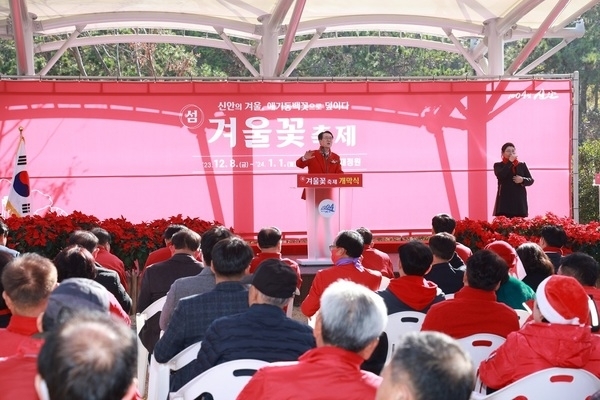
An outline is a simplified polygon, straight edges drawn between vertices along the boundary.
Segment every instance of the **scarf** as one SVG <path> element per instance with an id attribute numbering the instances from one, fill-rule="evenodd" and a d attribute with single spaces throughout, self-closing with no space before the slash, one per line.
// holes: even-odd
<path id="1" fill-rule="evenodd" d="M 360 271 L 364 271 L 364 267 L 362 265 L 360 261 L 360 257 L 356 258 L 344 257 L 345 258 L 341 258 L 335 262 L 335 266 L 339 266 L 343 265 L 352 264 Z"/>
<path id="2" fill-rule="evenodd" d="M 518 164 L 519 163 L 517 158 L 515 158 L 515 159 L 512 163 L 512 168 L 511 166 L 512 172 L 512 173 L 516 175 L 516 168 Z M 510 163 L 510 160 L 504 157 L 502 157 L 502 162 L 505 164 Z"/>

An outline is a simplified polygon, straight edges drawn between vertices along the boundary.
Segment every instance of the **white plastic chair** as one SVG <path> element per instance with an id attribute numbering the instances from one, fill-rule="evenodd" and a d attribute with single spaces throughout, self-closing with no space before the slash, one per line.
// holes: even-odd
<path id="1" fill-rule="evenodd" d="M 505 342 L 505 338 L 497 335 L 485 333 L 479 333 L 463 338 L 457 340 L 464 350 L 468 352 L 475 368 L 477 370 L 482 361 L 487 359 L 492 352 Z"/>
<path id="2" fill-rule="evenodd" d="M 529 318 L 531 315 L 531 313 L 529 311 L 521 309 L 515 309 L 515 311 L 519 319 L 519 323 L 521 327 L 522 327 Z"/>
<path id="3" fill-rule="evenodd" d="M 169 392 L 171 371 L 177 371 L 197 358 L 197 355 L 201 347 L 201 342 L 199 342 L 189 346 L 183 350 L 166 363 L 158 363 L 153 354 L 151 358 L 148 381 L 148 393 L 147 400 L 163 400 L 167 399 Z"/>
<path id="4" fill-rule="evenodd" d="M 520 400 L 555 400 L 553 399 L 585 400 L 600 389 L 600 379 L 587 371 L 582 369 L 550 368 L 532 374 L 521 379 L 487 396 L 475 393 L 471 397 L 472 400 L 504 400 L 517 398 Z"/>
<path id="5" fill-rule="evenodd" d="M 166 296 L 156 300 L 140 313 L 137 313 L 135 317 L 136 322 L 137 344 L 138 355 L 137 356 L 137 366 L 138 388 L 143 397 L 146 391 L 148 364 L 148 357 L 149 353 L 142 343 L 139 336 L 140 333 L 147 320 L 159 312 L 161 312 L 166 300 Z"/>
<path id="6" fill-rule="evenodd" d="M 404 311 L 402 312 L 394 313 L 388 316 L 388 320 L 385 330 L 388 341 L 388 348 L 386 360 L 390 359 L 402 334 L 407 332 L 420 331 L 422 325 L 425 317 L 424 313 L 412 311 Z"/>
<path id="7" fill-rule="evenodd" d="M 445 294 L 445 299 L 447 300 L 454 299 L 455 295 L 455 293 L 451 293 L 453 294 Z"/>
<path id="8" fill-rule="evenodd" d="M 233 360 L 232 361 L 217 365 L 201 374 L 185 385 L 181 389 L 174 393 L 169 394 L 169 400 L 192 400 L 205 393 L 212 395 L 213 400 L 230 400 L 235 399 L 256 371 L 269 363 L 264 361 L 251 359 Z"/>

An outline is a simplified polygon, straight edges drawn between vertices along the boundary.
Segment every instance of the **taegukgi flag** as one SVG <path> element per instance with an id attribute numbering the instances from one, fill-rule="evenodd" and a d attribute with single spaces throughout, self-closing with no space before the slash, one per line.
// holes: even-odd
<path id="1" fill-rule="evenodd" d="M 27 159 L 25 147 L 25 140 L 22 134 L 22 128 L 20 128 L 20 137 L 14 167 L 11 189 L 6 206 L 8 212 L 19 217 L 25 216 L 30 214 L 30 200 L 29 202 L 30 189 L 29 176 L 27 170 Z"/>

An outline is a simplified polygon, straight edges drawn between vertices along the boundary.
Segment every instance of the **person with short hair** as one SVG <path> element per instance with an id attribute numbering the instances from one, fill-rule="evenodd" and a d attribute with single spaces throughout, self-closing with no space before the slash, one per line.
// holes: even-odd
<path id="1" fill-rule="evenodd" d="M 526 187 L 533 185 L 534 181 L 526 164 L 519 161 L 516 152 L 515 145 L 510 142 L 502 144 L 501 151 L 502 161 L 493 164 L 494 172 L 498 182 L 498 188 L 493 213 L 494 216 L 504 216 L 509 218 L 516 217 L 527 217 L 528 213 L 527 192 Z"/>
<path id="2" fill-rule="evenodd" d="M 136 339 L 133 331 L 124 324 L 106 316 L 92 313 L 75 316 L 47 336 L 37 361 L 39 373 L 34 381 L 41 400 L 86 400 L 90 399 L 101 400 L 128 400 L 137 398 L 137 388 L 135 383 L 137 359 Z"/>
<path id="3" fill-rule="evenodd" d="M 112 239 L 110 233 L 104 229 L 99 227 L 95 227 L 91 231 L 98 239 L 98 251 L 95 256 L 95 260 L 103 267 L 114 271 L 118 274 L 121 283 L 127 292 L 128 290 L 128 281 L 123 261 L 121 260 L 115 255 L 111 253 L 111 245 Z"/>
<path id="4" fill-rule="evenodd" d="M 96 275 L 93 279 L 104 287 L 115 296 L 124 311 L 127 313 L 131 312 L 132 302 L 131 298 L 125 288 L 121 283 L 118 275 L 115 271 L 102 267 L 99 263 L 95 262 Z M 97 237 L 89 231 L 81 230 L 77 230 L 70 234 L 67 243 L 69 245 L 77 245 L 81 246 L 91 253 L 93 257 L 98 251 L 98 245 L 99 241 Z"/>
<path id="5" fill-rule="evenodd" d="M 396 345 L 394 354 L 382 374 L 383 381 L 378 390 L 375 400 L 419 399 L 452 400 L 466 400 L 470 399 L 475 383 L 475 372 L 468 353 L 462 349 L 459 343 L 447 335 L 437 332 L 409 332 L 404 334 Z"/>
<path id="6" fill-rule="evenodd" d="M 173 256 L 168 260 L 151 265 L 146 270 L 143 277 L 138 298 L 137 308 L 137 312 L 141 312 L 155 301 L 165 296 L 176 279 L 187 276 L 191 276 L 199 274 L 202 270 L 202 264 L 195 259 L 200 249 L 200 235 L 186 227 L 172 236 L 170 246 L 173 250 Z M 160 328 L 159 324 L 160 312 L 147 320 L 140 332 L 140 339 L 150 354 L 153 351 L 154 347 L 160 336 Z"/>
<path id="7" fill-rule="evenodd" d="M 363 257 L 361 262 L 364 267 L 375 271 L 379 271 L 382 275 L 390 279 L 394 278 L 393 265 L 388 254 L 375 248 L 374 249 L 373 236 L 371 231 L 363 226 L 355 230 L 363 237 L 364 245 L 362 256 Z"/>
<path id="8" fill-rule="evenodd" d="M 2 296 L 11 312 L 12 316 L 7 328 L 0 330 L 0 357 L 12 356 L 22 343 L 38 340 L 35 336 L 39 331 L 37 325 L 37 319 L 44 311 L 51 293 L 57 285 L 57 271 L 51 260 L 34 253 L 27 253 L 22 256 L 14 259 L 4 267 L 1 279 L 4 290 Z"/>
<path id="9" fill-rule="evenodd" d="M 463 286 L 463 279 L 465 272 L 465 265 L 455 269 L 450 263 L 455 253 L 456 247 L 456 241 L 453 235 L 445 232 L 441 232 L 431 236 L 428 243 L 433 255 L 433 259 L 430 271 L 425 275 L 425 279 L 433 282 L 446 294 L 452 294 L 460 290 Z"/>
<path id="10" fill-rule="evenodd" d="M 225 316 L 239 313 L 248 309 L 248 291 L 245 285 L 239 281 L 247 274 L 253 255 L 252 248 L 242 239 L 238 237 L 232 237 L 221 240 L 215 244 L 211 255 L 212 259 L 211 266 L 216 279 L 216 286 L 212 291 L 183 298 L 178 302 L 171 319 L 163 335 L 158 341 L 154 349 L 154 356 L 158 362 L 165 363 L 187 347 L 203 340 L 206 330 L 215 319 Z M 183 371 L 179 371 L 175 374 L 186 373 Z"/>
<path id="11" fill-rule="evenodd" d="M 173 253 L 170 245 L 172 236 L 176 233 L 188 227 L 180 224 L 170 224 L 164 231 L 162 236 L 165 246 L 151 252 L 148 256 L 144 264 L 142 275 L 148 266 L 152 265 L 159 262 L 165 261 L 172 257 Z"/>
<path id="12" fill-rule="evenodd" d="M 18 257 L 21 254 L 17 251 L 7 247 L 6 245 L 7 245 L 9 230 L 8 226 L 3 222 L 5 221 L 0 220 L 0 252 L 4 252 L 9 254 L 10 255 L 14 258 Z"/>
<path id="13" fill-rule="evenodd" d="M 373 399 L 381 382 L 381 377 L 360 369 L 361 363 L 370 357 L 387 322 L 387 312 L 382 298 L 364 286 L 347 280 L 339 280 L 328 286 L 321 299 L 321 311 L 317 314 L 314 332 L 317 348 L 307 351 L 296 362 L 283 366 L 266 366 L 258 370 L 238 396 L 237 400 L 278 400 L 284 398 L 290 400 L 302 399 L 355 400 Z"/>
<path id="14" fill-rule="evenodd" d="M 520 326 L 518 317 L 514 310 L 496 300 L 496 289 L 500 286 L 501 280 L 508 268 L 503 259 L 490 250 L 481 250 L 474 253 L 467 263 L 465 285 L 461 290 L 456 293 L 454 299 L 449 299 L 431 306 L 425 317 L 421 331 L 438 331 L 457 339 L 463 338 L 478 333 L 489 333 L 505 337 L 511 332 L 518 330 Z"/>
<path id="15" fill-rule="evenodd" d="M 170 322 L 174 310 L 180 299 L 190 296 L 209 292 L 216 287 L 216 277 L 211 267 L 212 263 L 212 251 L 215 245 L 220 241 L 234 236 L 230 230 L 223 226 L 213 226 L 202 234 L 200 247 L 204 263 L 204 267 L 199 274 L 192 276 L 188 276 L 176 279 L 169 289 L 164 306 L 160 315 L 159 324 L 162 331 L 166 330 Z"/>
<path id="16" fill-rule="evenodd" d="M 432 228 L 433 234 L 444 232 L 454 235 L 456 227 L 456 221 L 449 214 L 443 213 L 435 215 L 432 219 Z M 463 244 L 456 241 L 456 248 L 455 253 L 449 263 L 455 268 L 459 268 L 464 265 L 468 259 L 473 254 L 471 249 Z"/>
<path id="17" fill-rule="evenodd" d="M 565 256 L 561 259 L 561 264 L 558 270 L 558 274 L 573 277 L 580 283 L 589 297 L 593 300 L 596 305 L 597 312 L 600 313 L 600 290 L 596 286 L 597 282 L 600 277 L 600 267 L 597 261 L 590 255 L 580 252 L 576 252 Z"/>
<path id="18" fill-rule="evenodd" d="M 301 305 L 301 309 L 304 315 L 311 318 L 320 308 L 320 299 L 325 289 L 331 284 L 339 279 L 346 279 L 363 285 L 374 291 L 379 289 L 382 286 L 383 278 L 380 272 L 370 270 L 363 267 L 360 260 L 364 247 L 364 243 L 361 235 L 357 232 L 353 230 L 344 230 L 339 233 L 336 238 L 333 245 L 330 246 L 331 254 L 331 259 L 334 264 L 332 267 L 318 271 L 312 283 L 308 294 Z"/>
<path id="19" fill-rule="evenodd" d="M 541 282 L 537 289 L 533 312 L 533 321 L 526 324 L 519 330 L 509 334 L 505 342 L 479 366 L 479 375 L 482 381 L 488 388 L 499 389 L 535 372 L 552 367 L 585 369 L 600 378 L 600 337 L 591 333 L 589 321 L 588 297 L 580 283 L 570 276 L 553 275 Z"/>
<path id="20" fill-rule="evenodd" d="M 196 359 L 185 373 L 175 375 L 172 389 L 177 390 L 185 383 L 214 366 L 229 361 L 241 359 L 256 359 L 268 362 L 297 360 L 299 356 L 315 346 L 315 338 L 311 327 L 287 317 L 283 310 L 293 296 L 296 289 L 297 275 L 290 267 L 281 260 L 271 259 L 263 261 L 253 276 L 248 295 L 249 309 L 245 312 L 216 319 L 208 328 Z"/>
<path id="21" fill-rule="evenodd" d="M 254 273 L 260 264 L 267 259 L 277 259 L 281 260 L 290 266 L 297 273 L 298 279 L 297 289 L 299 290 L 302 283 L 302 279 L 300 269 L 296 262 L 288 258 L 283 258 L 281 253 L 282 245 L 282 234 L 279 228 L 273 226 L 271 227 L 263 228 L 258 232 L 257 239 L 257 245 L 260 251 L 252 260 L 249 270 L 250 274 Z"/>
<path id="22" fill-rule="evenodd" d="M 554 266 L 555 272 L 557 271 L 560 265 L 562 256 L 564 255 L 563 247 L 567 244 L 568 236 L 562 227 L 557 225 L 547 225 L 541 228 L 539 243 L 543 250 L 548 256 Z"/>
<path id="23" fill-rule="evenodd" d="M 0 328 L 6 328 L 10 321 L 11 317 L 11 313 L 10 309 L 6 306 L 6 302 L 2 296 L 0 296 Z M 16 257 L 6 252 L 0 252 L 0 278 L 3 271 L 6 265 Z M 0 279 L 0 293 L 4 291 L 4 287 L 3 287 Z"/>

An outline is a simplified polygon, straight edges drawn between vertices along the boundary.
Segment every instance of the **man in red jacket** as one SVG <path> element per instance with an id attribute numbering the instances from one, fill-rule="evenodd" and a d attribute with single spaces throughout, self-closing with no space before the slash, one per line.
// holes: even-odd
<path id="1" fill-rule="evenodd" d="M 371 231 L 365 227 L 361 227 L 356 230 L 363 238 L 364 242 L 363 256 L 362 263 L 365 268 L 381 272 L 383 276 L 392 279 L 394 278 L 393 265 L 388 254 L 379 250 L 374 248 L 373 239 L 373 235 Z"/>
<path id="2" fill-rule="evenodd" d="M 333 134 L 329 131 L 324 131 L 318 134 L 318 139 L 320 146 L 318 150 L 309 150 L 301 157 L 296 162 L 296 167 L 303 169 L 308 167 L 308 174 L 339 174 L 343 173 L 341 166 L 340 156 L 330 150 L 333 142 Z M 306 190 L 304 190 L 302 194 L 302 199 L 306 199 Z M 323 198 L 328 198 L 322 191 Z"/>
<path id="3" fill-rule="evenodd" d="M 387 322 L 387 312 L 382 299 L 369 289 L 349 281 L 338 281 L 329 286 L 323 295 L 321 311 L 317 316 L 314 332 L 317 348 L 309 350 L 299 357 L 298 361 L 284 366 L 265 366 L 256 373 L 238 396 L 238 400 L 318 399 L 341 400 L 355 400 L 374 399 L 378 387 L 382 378 L 372 373 L 360 369 L 361 363 L 371 355 Z"/>
<path id="4" fill-rule="evenodd" d="M 505 343 L 498 348 L 489 358 L 481 363 L 479 373 L 481 380 L 488 388 L 499 389 L 535 372 L 552 367 L 573 368 L 583 368 L 600 378 L 600 337 L 592 334 L 589 324 L 588 296 L 582 286 L 573 277 L 553 275 L 541 282 L 537 290 L 533 313 L 534 321 L 526 324 L 522 329 L 509 335 Z"/>

